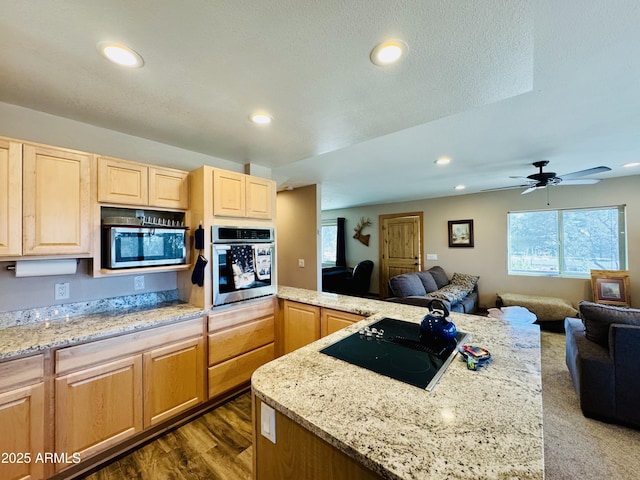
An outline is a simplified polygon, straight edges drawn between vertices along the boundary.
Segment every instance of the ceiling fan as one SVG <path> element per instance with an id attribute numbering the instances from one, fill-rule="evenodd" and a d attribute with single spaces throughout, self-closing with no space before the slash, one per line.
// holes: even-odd
<path id="1" fill-rule="evenodd" d="M 532 174 L 526 177 L 520 176 L 510 176 L 510 178 L 520 178 L 525 180 L 525 184 L 508 187 L 504 187 L 501 189 L 520 188 L 526 188 L 521 194 L 527 194 L 537 189 L 547 188 L 547 186 L 568 185 L 582 185 L 599 183 L 600 179 L 592 179 L 580 178 L 587 176 L 612 170 L 609 167 L 601 166 L 556 176 L 556 172 L 544 172 L 542 168 L 549 164 L 549 160 L 543 160 L 532 163 L 532 165 L 540 170 L 538 173 Z"/>

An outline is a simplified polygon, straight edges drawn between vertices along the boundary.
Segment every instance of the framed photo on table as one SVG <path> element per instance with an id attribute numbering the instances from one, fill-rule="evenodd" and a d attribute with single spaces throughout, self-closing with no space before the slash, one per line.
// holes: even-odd
<path id="1" fill-rule="evenodd" d="M 449 247 L 474 247 L 474 241 L 473 220 L 462 220 L 448 221 Z"/>
<path id="2" fill-rule="evenodd" d="M 591 279 L 593 295 L 593 301 L 597 303 L 630 307 L 629 274 L 627 270 L 613 271 L 615 270 L 591 270 Z"/>

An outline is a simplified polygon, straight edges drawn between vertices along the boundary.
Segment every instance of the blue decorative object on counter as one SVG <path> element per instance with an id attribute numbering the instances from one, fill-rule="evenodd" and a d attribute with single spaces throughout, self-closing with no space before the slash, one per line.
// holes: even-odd
<path id="1" fill-rule="evenodd" d="M 428 306 L 429 312 L 423 319 L 421 323 L 421 333 L 424 335 L 434 337 L 440 340 L 450 340 L 455 338 L 457 333 L 457 329 L 454 323 L 449 320 L 449 312 L 444 303 L 439 300 L 435 299 L 429 302 Z"/>

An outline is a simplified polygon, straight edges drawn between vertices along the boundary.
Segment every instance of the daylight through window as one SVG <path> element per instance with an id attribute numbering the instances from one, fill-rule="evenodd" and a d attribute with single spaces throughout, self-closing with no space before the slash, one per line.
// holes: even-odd
<path id="1" fill-rule="evenodd" d="M 337 242 L 337 220 L 335 219 L 323 221 L 321 234 L 322 236 L 322 263 L 323 267 L 336 266 Z"/>
<path id="2" fill-rule="evenodd" d="M 508 212 L 508 274 L 521 275 L 541 275 L 575 277 L 590 277 L 590 269 L 607 270 L 623 270 L 627 268 L 625 226 L 625 205 L 611 207 L 515 212 Z"/>

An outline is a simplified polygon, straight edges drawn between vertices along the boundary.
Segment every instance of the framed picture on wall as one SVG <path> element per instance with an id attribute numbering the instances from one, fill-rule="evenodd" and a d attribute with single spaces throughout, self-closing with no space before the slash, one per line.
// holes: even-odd
<path id="1" fill-rule="evenodd" d="M 473 220 L 469 219 L 470 220 L 462 220 L 448 221 L 449 247 L 474 247 L 474 241 Z"/>
<path id="2" fill-rule="evenodd" d="M 630 307 L 629 274 L 627 270 L 622 271 L 606 270 L 591 270 L 591 277 L 593 296 L 593 302 L 606 304 Z"/>

